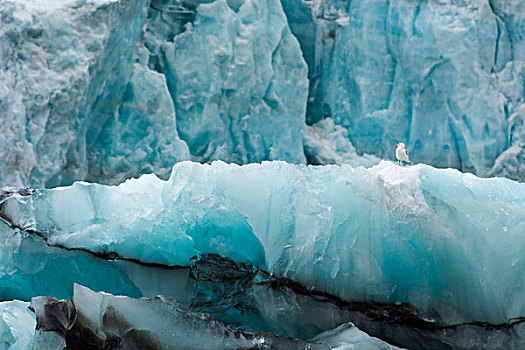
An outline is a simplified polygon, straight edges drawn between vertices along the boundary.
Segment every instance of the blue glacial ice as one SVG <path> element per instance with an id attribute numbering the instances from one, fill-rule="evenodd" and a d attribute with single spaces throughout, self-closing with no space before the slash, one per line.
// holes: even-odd
<path id="1" fill-rule="evenodd" d="M 52 0 L 36 1 L 25 0 L 21 1 L 4 1 L 0 7 L 2 21 L 0 36 L 0 97 L 2 142 L 0 146 L 0 158 L 3 168 L 0 178 L 2 184 L 50 186 L 86 177 L 89 170 L 90 153 L 100 131 L 118 106 L 115 96 L 123 94 L 133 68 L 131 61 L 135 43 L 141 32 L 146 15 L 145 0 L 132 0 L 122 6 L 116 1 L 88 1 L 81 3 L 70 1 L 63 2 Z"/>
<path id="2" fill-rule="evenodd" d="M 271 331 L 283 336 L 292 336 L 306 339 L 319 333 L 333 328 L 351 319 L 352 313 L 337 311 L 329 302 L 326 311 L 320 315 L 321 303 L 298 294 L 294 297 L 295 291 L 288 289 L 282 290 L 270 284 L 249 286 L 262 280 L 254 270 L 236 271 L 235 265 L 230 268 L 220 258 L 215 265 L 209 256 L 190 269 L 184 268 L 169 269 L 165 266 L 150 266 L 139 263 L 120 260 L 114 256 L 98 256 L 88 251 L 68 250 L 63 247 L 48 246 L 33 233 L 13 230 L 0 221 L 0 233 L 3 245 L 0 251 L 2 268 L 0 282 L 2 286 L 1 299 L 21 298 L 29 300 L 36 295 L 50 295 L 60 298 L 71 298 L 73 283 L 82 282 L 96 290 L 111 291 L 115 294 L 139 297 L 162 295 L 174 296 L 185 305 L 192 305 L 196 312 L 210 312 L 220 320 L 249 331 Z M 2 315 L 9 327 L 4 329 L 5 333 L 1 339 L 6 341 L 8 345 L 26 343 L 26 336 L 34 337 L 41 349 L 59 348 L 64 341 L 60 335 L 40 329 L 35 332 L 34 315 L 25 311 L 21 314 L 10 306 Z M 366 342 L 369 337 L 356 329 L 345 331 L 346 325 L 341 336 L 338 330 L 329 334 L 339 343 L 346 341 L 353 343 L 357 341 L 354 337 L 358 336 L 360 342 Z M 286 316 L 268 312 L 276 302 L 287 310 Z M 5 303 L 1 305 L 22 305 L 16 309 L 27 308 L 28 303 L 19 302 Z M 382 321 L 368 319 L 364 326 Z M 0 349 L 20 349 L 17 347 L 11 348 L 0 343 Z M 40 312 L 41 308 L 37 307 L 33 300 L 33 308 Z M 317 310 L 316 317 L 312 318 L 313 310 Z M 327 340 L 323 338 L 319 343 L 324 344 Z M 60 320 L 63 329 L 67 325 Z M 48 329 L 57 330 L 54 326 Z M 202 343 L 194 343 L 198 347 Z M 334 313 L 340 315 L 334 318 Z M 357 311 L 358 316 L 364 317 Z"/>
<path id="3" fill-rule="evenodd" d="M 44 297 L 33 298 L 31 305 L 36 311 L 38 332 L 34 339 L 34 346 L 38 349 L 48 349 L 49 339 L 53 339 L 57 343 L 66 344 L 66 336 L 68 347 L 76 348 L 88 345 L 93 348 L 140 349 L 144 348 L 177 349 L 320 349 L 334 348 L 343 349 L 399 349 L 375 338 L 370 337 L 351 324 L 345 324 L 337 328 L 318 335 L 311 340 L 303 341 L 286 338 L 281 338 L 270 333 L 251 333 L 231 328 L 204 313 L 192 312 L 180 304 L 173 298 L 158 296 L 151 299 L 135 299 L 103 293 L 97 293 L 79 285 L 75 285 L 72 299 L 67 301 Z"/>
<path id="4" fill-rule="evenodd" d="M 471 321 L 502 323 L 525 314 L 525 299 L 521 296 L 525 223 L 525 185 L 502 178 L 483 179 L 451 169 L 440 170 L 424 165 L 403 168 L 386 161 L 370 168 L 343 166 L 306 167 L 277 162 L 240 166 L 216 161 L 210 165 L 185 162 L 176 165 L 168 182 L 149 174 L 114 187 L 79 182 L 69 187 L 37 191 L 26 204 L 13 200 L 4 203 L 3 214 L 21 227 L 39 232 L 46 237 L 49 244 L 101 253 L 115 252 L 123 257 L 149 263 L 189 266 L 191 257 L 206 253 L 218 254 L 236 261 L 250 263 L 279 277 L 286 278 L 347 300 L 359 301 L 408 302 L 427 314 L 436 313 L 444 323 Z"/>
<path id="5" fill-rule="evenodd" d="M 349 139 L 347 130 L 339 125 L 336 125 L 332 118 L 325 118 L 312 125 L 307 127 L 303 134 L 303 138 L 304 150 L 308 163 L 313 165 L 334 164 L 347 164 L 353 167 L 362 166 L 369 167 L 377 164 L 382 160 L 375 156 L 366 154 L 358 155 L 355 148 Z"/>
<path id="6" fill-rule="evenodd" d="M 354 319 L 359 327 L 386 340 L 412 348 L 433 349 L 447 347 L 477 349 L 482 347 L 491 349 L 506 348 L 518 349 L 523 347 L 523 322 L 511 326 L 495 327 L 485 324 L 466 324 L 445 326 L 420 319 L 402 305 L 391 304 L 357 303 L 345 305 L 326 295 L 322 296 L 283 280 L 272 279 L 263 283 L 257 282 L 246 285 L 245 272 L 233 269 L 219 259 L 214 267 L 212 260 L 201 260 L 191 274 L 195 276 L 194 286 L 186 291 L 193 295 L 191 312 L 171 297 L 160 297 L 150 300 L 113 297 L 104 293 L 96 294 L 83 287 L 74 286 L 73 302 L 46 297 L 31 298 L 31 309 L 36 313 L 37 325 L 32 348 L 52 349 L 62 348 L 67 334 L 67 346 L 73 348 L 79 347 L 78 342 L 104 349 L 104 343 L 111 342 L 128 349 L 137 338 L 146 340 L 180 344 L 180 318 L 184 319 L 184 335 L 193 332 L 210 335 L 214 343 L 220 343 L 233 335 L 238 339 L 243 338 L 265 340 L 262 349 L 273 343 L 273 348 L 305 348 L 305 343 L 320 349 L 337 346 L 347 349 L 383 349 L 392 347 L 362 332 L 347 321 Z M 30 331 L 35 328 L 29 313 L 23 323 L 10 319 L 11 330 L 15 334 L 22 324 Z M 189 306 L 187 297 L 172 288 L 185 281 L 183 277 L 170 281 L 171 294 Z M 143 270 L 145 279 L 151 284 L 160 277 L 152 274 L 155 269 Z M 201 348 L 208 343 L 208 336 L 190 345 L 196 348 Z M 157 315 L 162 314 L 163 323 L 159 326 L 157 317 L 150 314 L 152 309 Z M 212 329 L 223 329 L 225 338 L 221 339 Z M 225 327 L 207 314 L 208 309 L 218 320 L 231 327 Z M 211 299 L 202 299 L 202 292 L 215 294 Z M 162 332 L 168 319 L 172 332 Z M 145 328 L 151 330 L 145 333 L 158 336 L 143 338 Z M 240 327 L 243 331 L 231 329 L 233 319 L 233 327 Z M 258 272 L 252 276 L 259 281 Z M 277 337 L 267 331 L 276 331 Z M 289 337 L 282 340 L 278 335 Z M 158 338 L 159 331 L 165 335 Z"/>
<path id="7" fill-rule="evenodd" d="M 304 163 L 301 133 L 305 126 L 304 118 L 307 94 L 307 68 L 302 57 L 298 42 L 291 33 L 278 0 L 247 1 L 235 1 L 218 0 L 201 4 L 193 11 L 192 5 L 177 1 L 158 1 L 148 19 L 148 28 L 144 36 L 144 46 L 149 49 L 146 56 L 148 64 L 164 73 L 175 105 L 180 136 L 188 144 L 193 160 L 202 161 L 220 159 L 230 162 L 243 163 L 279 159 L 295 163 Z"/>
<path id="8" fill-rule="evenodd" d="M 0 299 L 5 300 L 19 299 L 28 300 L 37 295 L 47 295 L 60 298 L 69 298 L 71 294 L 71 285 L 75 282 L 88 284 L 93 288 L 139 297 L 143 295 L 134 283 L 124 267 L 114 263 L 98 259 L 88 254 L 76 253 L 53 247 L 49 247 L 39 238 L 17 230 L 12 230 L 6 223 L 0 222 L 0 261 L 2 268 L 0 272 Z"/>
<path id="9" fill-rule="evenodd" d="M 300 42 L 309 70 L 310 87 L 307 118 L 310 124 L 328 116 L 349 130 L 349 138 L 359 153 L 369 153 L 389 160 L 392 146 L 401 141 L 407 144 L 413 160 L 441 167 L 452 167 L 473 172 L 481 176 L 496 175 L 524 180 L 525 135 L 523 128 L 525 117 L 525 40 L 523 36 L 525 13 L 522 0 L 463 1 L 459 2 L 437 1 L 368 1 L 322 0 L 314 1 L 293 0 L 282 2 L 292 30 Z"/>
<path id="10" fill-rule="evenodd" d="M 12 301 L 0 302 L 0 348 L 7 350 L 27 350 L 32 349 L 33 339 L 35 331 L 36 321 L 34 313 L 29 310 L 30 303 L 16 300 Z"/>
<path id="11" fill-rule="evenodd" d="M 292 0 L 185 2 L 177 0 L 134 0 L 122 5 L 117 1 L 8 1 L 0 7 L 2 18 L 0 37 L 0 101 L 1 112 L 0 181 L 1 185 L 54 186 L 81 180 L 115 184 L 151 171 L 166 179 L 174 162 L 191 159 L 202 163 L 218 159 L 238 163 L 283 160 L 295 163 L 348 160 L 344 153 L 326 157 L 325 148 L 312 148 L 308 140 L 302 141 L 309 125 L 328 117 L 347 130 L 346 138 L 356 153 L 391 159 L 393 145 L 402 140 L 410 147 L 413 161 L 474 172 L 482 176 L 503 176 L 523 180 L 525 144 L 524 66 L 525 45 L 521 34 L 524 23 L 520 1 L 440 2 L 417 3 L 403 0 L 358 2 L 327 0 L 312 1 Z"/>
<path id="12" fill-rule="evenodd" d="M 208 312 L 225 324 L 252 332 L 262 331 L 275 333 L 282 336 L 305 340 L 345 323 L 354 322 L 359 328 L 376 337 L 412 348 L 427 348 L 427 344 L 469 344 L 472 349 L 492 338 L 492 344 L 505 345 L 509 348 L 519 348 L 523 341 L 515 334 L 521 326 L 505 326 L 502 331 L 487 329 L 481 325 L 440 326 L 436 328 L 436 323 L 426 321 L 416 312 L 402 305 L 384 305 L 365 302 L 353 305 L 341 304 L 335 298 L 295 285 L 293 281 L 272 277 L 253 269 L 250 265 L 236 264 L 217 255 L 203 254 L 199 260 L 192 259 L 192 266 L 188 268 L 149 265 L 138 260 L 128 261 L 113 254 L 98 254 L 82 249 L 75 249 L 47 244 L 32 231 L 21 231 L 0 223 L 0 233 L 3 243 L 0 251 L 2 267 L 0 282 L 2 286 L 2 299 L 21 298 L 29 300 L 36 295 L 50 295 L 61 298 L 70 298 L 74 282 L 81 282 L 95 289 L 134 297 L 164 295 L 173 297 L 196 312 Z M 356 343 L 356 336 L 365 343 L 369 337 L 346 324 L 338 331 L 332 331 L 325 334 L 329 339 L 332 335 L 336 343 Z M 48 344 L 47 348 L 59 348 L 63 341 L 61 335 L 39 329 L 36 333 L 35 340 L 38 344 Z M 398 315 L 393 322 L 384 316 L 392 313 Z M 316 337 L 316 343 L 325 344 L 327 339 Z M 468 334 L 476 334 L 474 339 Z"/>
<path id="13" fill-rule="evenodd" d="M 3 213 L 3 208 L 0 212 L 0 300 L 19 299 L 29 301 L 33 296 L 42 295 L 60 298 L 71 298 L 71 285 L 76 282 L 88 285 L 94 289 L 136 297 L 175 293 L 182 296 L 185 290 L 184 283 L 179 283 L 179 287 L 173 288 L 173 280 L 186 280 L 188 271 L 169 271 L 157 270 L 145 272 L 149 269 L 131 262 L 121 261 L 115 261 L 113 256 L 95 255 L 88 251 L 76 250 L 70 250 L 48 244 L 45 239 L 34 232 L 21 230 L 11 223 Z M 22 191 L 3 191 L 0 196 L 0 207 L 11 200 L 26 203 L 31 192 L 24 190 Z"/>
<path id="14" fill-rule="evenodd" d="M 228 2 L 219 0 L 203 4 L 178 2 L 137 0 L 123 2 L 111 0 L 96 1 L 8 0 L 0 5 L 0 132 L 2 139 L 0 146 L 0 185 L 50 187 L 82 180 L 105 183 L 119 183 L 130 177 L 153 172 L 166 179 L 174 162 L 190 159 L 205 161 L 219 159 L 240 163 L 277 159 L 298 163 L 306 162 L 301 145 L 307 94 L 307 70 L 297 41 L 291 33 L 278 0 Z"/>
<path id="15" fill-rule="evenodd" d="M 91 153 L 92 157 L 89 169 L 89 177 L 97 179 L 109 179 L 120 182 L 132 175 L 155 172 L 162 177 L 168 177 L 173 164 L 178 161 L 189 159 L 190 155 L 186 143 L 179 139 L 173 103 L 166 85 L 165 76 L 149 69 L 139 64 L 134 64 L 134 68 L 122 99 L 117 118 L 109 118 L 99 135 Z"/>
<path id="16" fill-rule="evenodd" d="M 0 348 L 4 350 L 59 349 L 66 345 L 65 334 L 69 337 L 67 345 L 74 348 L 80 346 L 95 345 L 101 348 L 115 340 L 115 334 L 119 335 L 118 349 L 143 348 L 145 344 L 166 348 L 205 349 L 240 348 L 257 348 L 304 349 L 309 343 L 310 349 L 324 349 L 336 346 L 341 349 L 399 349 L 377 339 L 369 336 L 350 323 L 344 324 L 334 329 L 319 334 L 307 341 L 281 338 L 270 333 L 253 333 L 240 331 L 226 326 L 204 313 L 191 312 L 173 298 L 165 297 L 157 297 L 153 299 L 137 299 L 118 297 L 104 293 L 97 293 L 79 285 L 75 285 L 72 301 L 43 297 L 33 298 L 31 302 L 12 301 L 0 303 Z M 198 343 L 193 342 L 196 337 L 200 339 Z M 187 336 L 193 332 L 194 336 Z"/>

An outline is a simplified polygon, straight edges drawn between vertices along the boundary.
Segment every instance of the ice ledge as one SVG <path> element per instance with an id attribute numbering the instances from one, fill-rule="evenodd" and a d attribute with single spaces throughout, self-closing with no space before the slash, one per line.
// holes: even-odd
<path id="1" fill-rule="evenodd" d="M 204 164 L 184 162 L 175 165 L 168 182 L 149 175 L 114 186 L 80 183 L 58 189 L 37 191 L 26 204 L 10 200 L 5 203 L 2 212 L 22 227 L 44 233 L 48 241 L 65 247 L 103 253 L 113 251 L 122 257 L 152 263 L 187 266 L 193 256 L 205 253 L 218 254 L 236 261 L 251 263 L 260 268 L 318 290 L 327 292 L 346 300 L 362 301 L 409 302 L 425 312 L 436 312 L 445 324 L 474 320 L 497 324 L 525 315 L 525 299 L 522 294 L 524 263 L 522 253 L 525 248 L 525 184 L 501 178 L 483 179 L 451 169 L 438 169 L 420 164 L 403 168 L 391 162 L 383 162 L 371 168 L 343 166 L 314 166 L 294 165 L 283 162 L 266 162 L 241 166 L 219 162 Z"/>

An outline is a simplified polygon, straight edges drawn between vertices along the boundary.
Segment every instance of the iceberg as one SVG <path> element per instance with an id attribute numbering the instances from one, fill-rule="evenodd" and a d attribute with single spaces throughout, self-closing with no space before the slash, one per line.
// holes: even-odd
<path id="1" fill-rule="evenodd" d="M 172 298 L 159 296 L 152 299 L 135 299 L 103 293 L 96 293 L 75 283 L 72 300 L 58 300 L 46 297 L 33 298 L 31 305 L 36 310 L 37 328 L 41 331 L 35 338 L 34 345 L 36 349 L 45 348 L 49 345 L 49 339 L 57 339 L 55 344 L 66 345 L 71 348 L 82 348 L 88 346 L 94 349 L 105 349 L 109 347 L 116 349 L 130 349 L 149 348 L 170 349 L 174 348 L 195 349 L 325 349 L 337 346 L 341 349 L 399 349 L 367 335 L 349 323 L 331 331 L 319 335 L 310 341 L 303 341 L 278 337 L 270 333 L 250 333 L 230 328 L 206 314 L 193 312 L 184 307 Z"/>
<path id="2" fill-rule="evenodd" d="M 283 7 L 293 32 L 299 40 L 308 67 L 310 84 L 307 120 L 310 125 L 328 116 L 349 131 L 349 138 L 359 153 L 369 153 L 385 159 L 391 159 L 392 146 L 403 141 L 411 151 L 411 159 L 440 167 L 452 167 L 484 176 L 504 176 L 523 181 L 524 173 L 519 164 L 523 164 L 525 137 L 523 130 L 524 111 L 525 41 L 522 34 L 525 21 L 520 0 L 495 0 L 476 3 L 466 2 L 362 1 L 323 0 L 319 1 L 292 0 L 283 2 Z"/>
<path id="3" fill-rule="evenodd" d="M 346 166 L 297 166 L 281 162 L 267 162 L 242 166 L 217 162 L 207 165 L 185 162 L 176 165 L 168 182 L 149 174 L 114 187 L 80 182 L 68 187 L 36 191 L 25 203 L 12 200 L 4 202 L 1 214 L 21 228 L 38 232 L 51 245 L 168 266 L 191 266 L 191 257 L 203 254 L 217 254 L 237 262 L 252 264 L 256 268 L 347 300 L 410 303 L 423 312 L 437 317 L 446 324 L 475 321 L 500 324 L 525 315 L 525 301 L 521 296 L 521 251 L 525 243 L 521 236 L 525 229 L 525 185 L 502 178 L 482 179 L 450 169 L 440 170 L 424 165 L 403 168 L 386 161 L 369 169 Z"/>
<path id="4" fill-rule="evenodd" d="M 283 344 L 316 344 L 323 348 L 339 345 L 351 348 L 352 344 L 358 348 L 392 348 L 360 331 L 352 322 L 369 333 L 391 342 L 411 348 L 429 349 L 450 347 L 457 348 L 500 348 L 519 349 L 523 344 L 522 330 L 523 322 L 518 320 L 511 324 L 491 326 L 483 323 L 458 324 L 449 326 L 438 325 L 435 321 L 424 320 L 409 305 L 366 302 L 362 303 L 346 303 L 335 297 L 302 287 L 294 282 L 269 276 L 263 272 L 254 270 L 243 264 L 236 264 L 218 256 L 209 255 L 202 258 L 190 269 L 190 274 L 178 273 L 176 277 L 164 282 L 168 287 L 161 292 L 168 292 L 171 297 L 154 298 L 161 305 L 166 301 L 183 313 L 210 322 L 202 322 L 188 331 L 206 332 L 209 325 L 224 324 L 226 333 L 239 334 L 254 338 L 253 333 L 265 335 L 265 344 L 277 344 L 274 338 L 291 337 L 296 341 L 281 341 L 278 348 L 282 348 Z M 144 323 L 136 322 L 136 314 L 146 317 L 146 313 L 139 304 L 148 305 L 152 300 L 141 301 L 120 297 L 135 311 L 131 317 L 128 312 L 116 311 L 118 315 L 125 315 L 126 323 L 121 316 L 115 320 L 114 303 L 103 302 L 99 307 L 99 298 L 84 298 L 87 288 L 76 286 L 72 302 L 46 297 L 31 298 L 31 308 L 36 314 L 29 314 L 33 321 L 21 323 L 34 333 L 34 348 L 63 348 L 67 338 L 71 347 L 76 342 L 83 344 L 93 342 L 92 347 L 102 347 L 101 343 L 110 342 L 117 344 L 128 337 L 138 339 L 133 335 L 144 334 Z M 162 268 L 151 266 L 142 271 L 142 276 L 149 289 L 161 279 L 169 278 L 168 274 L 157 274 Z M 92 331 L 86 332 L 85 320 L 80 312 L 84 307 L 104 314 L 103 318 L 90 316 L 103 321 L 102 325 L 89 321 L 87 328 L 99 327 L 94 338 Z M 162 322 L 156 315 L 147 316 L 147 326 L 159 333 L 158 322 Z M 115 327 L 127 329 L 125 334 L 115 335 Z M 170 319 L 170 327 L 179 322 L 163 315 L 162 320 Z M 182 301 L 191 307 L 191 312 L 178 303 Z M 35 316 L 37 320 L 36 332 L 33 326 Z M 190 287 L 185 289 L 178 287 L 185 284 Z M 191 346 L 202 346 L 200 341 Z M 221 323 L 208 316 L 208 312 Z M 277 337 L 267 332 L 277 333 Z M 20 324 L 16 322 L 15 331 Z M 87 295 L 96 293 L 88 291 Z"/>

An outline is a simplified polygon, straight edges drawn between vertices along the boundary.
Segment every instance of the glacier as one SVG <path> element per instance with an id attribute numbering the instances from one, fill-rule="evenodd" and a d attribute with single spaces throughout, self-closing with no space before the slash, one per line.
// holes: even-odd
<path id="1" fill-rule="evenodd" d="M 1 184 L 50 186 L 86 177 L 88 170 L 88 154 L 92 149 L 95 137 L 100 131 L 111 113 L 104 117 L 104 113 L 114 110 L 117 106 L 114 95 L 122 94 L 132 70 L 131 60 L 135 42 L 140 34 L 146 16 L 145 1 L 133 1 L 123 4 L 113 1 L 89 1 L 82 3 L 47 0 L 43 1 L 4 1 L 0 7 L 2 22 L 0 36 L 0 95 L 2 144 L 0 154 L 3 169 L 1 177 Z"/>
<path id="2" fill-rule="evenodd" d="M 525 239 L 525 150 L 525 6 L 522 0 L 409 1 L 405 0 L 3 0 L 0 9 L 0 349 L 112 348 L 177 347 L 209 348 L 372 349 L 521 349 L 525 347 L 525 300 L 522 295 Z M 406 143 L 413 163 L 403 168 L 392 162 L 396 143 Z"/>
<path id="3" fill-rule="evenodd" d="M 291 33 L 278 0 L 228 2 L 219 0 L 202 4 L 178 1 L 57 1 L 9 0 L 0 4 L 0 132 L 2 136 L 0 185 L 51 187 L 83 180 L 105 183 L 119 183 L 128 178 L 151 172 L 167 179 L 174 162 L 185 160 L 208 161 L 218 159 L 240 163 L 279 159 L 295 163 L 305 163 L 302 140 L 307 93 L 307 70 L 297 41 Z"/>
<path id="4" fill-rule="evenodd" d="M 100 1 L 8 0 L 1 3 L 0 60 L 1 159 L 0 185 L 47 187 L 72 184 L 76 179 L 113 185 L 151 171 L 166 180 L 174 162 L 189 160 L 204 162 L 220 160 L 241 164 L 279 159 L 293 163 L 320 162 L 371 165 L 369 156 L 391 160 L 393 144 L 406 143 L 414 161 L 441 167 L 451 167 L 485 176 L 503 176 L 523 181 L 525 145 L 524 52 L 522 4 L 520 0 L 445 2 L 382 1 L 354 2 L 347 0 L 278 0 L 200 1 L 166 0 Z M 328 149 L 312 146 L 309 129 L 326 119 L 345 129 L 348 147 Z"/>
<path id="5" fill-rule="evenodd" d="M 148 50 L 148 64 L 166 75 L 168 87 L 176 108 L 179 133 L 189 146 L 193 161 L 203 161 L 221 159 L 229 162 L 244 163 L 278 159 L 296 163 L 304 163 L 301 132 L 305 125 L 304 121 L 307 93 L 306 65 L 303 60 L 298 42 L 291 34 L 279 0 L 251 1 L 235 1 L 217 0 L 210 3 L 202 3 L 192 11 L 196 4 L 179 1 L 157 1 L 151 8 L 147 30 L 144 36 L 144 45 Z"/>
<path id="6" fill-rule="evenodd" d="M 525 301 L 521 296 L 521 253 L 525 243 L 521 238 L 525 228 L 525 185 L 502 178 L 483 179 L 451 169 L 441 170 L 422 165 L 403 168 L 386 161 L 370 168 L 343 166 L 297 166 L 282 162 L 267 162 L 242 166 L 215 161 L 210 165 L 182 162 L 174 167 L 169 180 L 165 181 L 151 174 L 116 186 L 80 183 L 68 187 L 38 190 L 24 200 L 8 199 L 2 205 L 2 216 L 17 227 L 44 237 L 49 249 L 59 247 L 169 267 L 190 266 L 192 258 L 207 254 L 216 254 L 240 263 L 251 264 L 256 268 L 346 300 L 409 303 L 425 314 L 445 324 L 476 321 L 497 324 L 506 323 L 525 314 Z"/>
<path id="7" fill-rule="evenodd" d="M 298 39 L 309 68 L 310 92 L 306 119 L 310 125 L 327 116 L 348 130 L 350 139 L 359 153 L 369 153 L 384 158 L 390 158 L 392 146 L 400 142 L 406 143 L 414 161 L 441 167 L 452 167 L 484 176 L 505 176 L 523 181 L 525 145 L 524 122 L 525 41 L 522 33 L 525 23 L 524 6 L 521 0 L 456 1 L 439 1 L 374 0 L 368 1 L 330 0 L 291 0 L 282 2 L 292 31 Z"/>

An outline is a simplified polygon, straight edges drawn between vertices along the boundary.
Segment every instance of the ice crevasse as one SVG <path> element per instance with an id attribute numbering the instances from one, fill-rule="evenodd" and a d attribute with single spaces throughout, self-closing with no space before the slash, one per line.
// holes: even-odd
<path id="1" fill-rule="evenodd" d="M 252 263 L 257 268 L 347 300 L 362 301 L 408 302 L 432 317 L 438 317 L 444 324 L 475 320 L 497 324 L 525 315 L 525 300 L 522 296 L 525 240 L 525 185 L 503 178 L 483 179 L 451 169 L 439 170 L 423 164 L 405 168 L 385 161 L 371 168 L 340 166 L 305 166 L 276 162 L 239 166 L 218 161 L 204 165 L 185 161 L 176 165 L 167 182 L 149 174 L 114 187 L 78 182 L 71 186 L 37 191 L 26 201 L 7 200 L 1 213 L 19 227 L 37 232 L 46 238 L 48 244 L 106 254 L 113 252 L 125 258 L 153 264 L 189 266 L 191 257 L 206 253 L 218 254 L 238 262 Z"/>
<path id="2" fill-rule="evenodd" d="M 94 292 L 85 287 L 75 284 L 73 297 L 69 300 L 59 300 L 48 297 L 36 297 L 30 302 L 13 301 L 0 303 L 0 332 L 2 349 L 18 350 L 39 349 L 83 348 L 87 347 L 98 348 L 140 349 L 145 348 L 173 349 L 174 347 L 188 349 L 325 349 L 330 348 L 349 349 L 400 349 L 367 335 L 350 323 L 341 325 L 335 329 L 322 333 L 307 341 L 279 337 L 271 333 L 251 333 L 229 327 L 216 320 L 208 314 L 193 312 L 178 303 L 174 298 L 158 296 L 152 299 L 139 299 Z M 197 345 L 193 341 L 198 337 L 200 341 Z"/>

